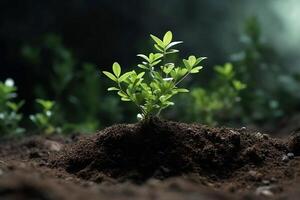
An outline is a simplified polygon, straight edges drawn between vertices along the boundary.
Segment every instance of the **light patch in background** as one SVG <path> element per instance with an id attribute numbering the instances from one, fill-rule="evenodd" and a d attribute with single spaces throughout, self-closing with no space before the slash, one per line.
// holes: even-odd
<path id="1" fill-rule="evenodd" d="M 281 25 L 282 29 L 280 31 L 277 35 L 280 39 L 281 40 L 277 40 L 281 43 L 286 43 L 282 46 L 286 48 L 285 50 L 299 49 L 300 45 L 300 1 L 298 0 L 286 0 L 282 1 L 276 0 L 278 1 L 272 1 L 271 5 L 275 14 L 277 14 L 281 21 Z"/>
<path id="2" fill-rule="evenodd" d="M 242 2 L 243 6 L 243 13 L 237 12 L 235 17 L 243 16 L 242 19 L 245 19 L 252 16 L 256 16 L 259 20 L 261 27 L 262 35 L 262 39 L 272 47 L 274 47 L 280 56 L 280 60 L 285 63 L 283 67 L 290 71 L 300 73 L 300 0 L 259 0 L 247 1 L 245 0 Z"/>

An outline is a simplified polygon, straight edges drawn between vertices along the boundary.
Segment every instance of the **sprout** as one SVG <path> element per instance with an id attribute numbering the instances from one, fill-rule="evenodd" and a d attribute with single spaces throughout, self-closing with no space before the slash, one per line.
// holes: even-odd
<path id="1" fill-rule="evenodd" d="M 199 63 L 207 58 L 203 57 L 198 57 L 191 55 L 187 59 L 183 59 L 182 64 L 177 65 L 168 58 L 168 55 L 180 52 L 176 49 L 174 49 L 175 46 L 182 43 L 182 41 L 173 41 L 173 35 L 171 31 L 169 31 L 164 35 L 163 40 L 154 35 L 150 35 L 154 42 L 154 47 L 157 51 L 147 55 L 141 54 L 136 55 L 143 60 L 141 63 L 136 66 L 142 70 L 142 73 L 135 70 L 122 74 L 121 66 L 116 61 L 112 67 L 112 73 L 107 71 L 102 71 L 106 76 L 113 81 L 115 85 L 108 88 L 108 91 L 115 91 L 120 97 L 122 101 L 133 102 L 141 112 L 137 116 L 138 120 L 148 118 L 154 115 L 158 116 L 161 112 L 161 111 L 175 104 L 171 100 L 173 96 L 179 93 L 183 93 L 190 92 L 186 89 L 177 87 L 188 75 L 199 73 L 202 68 Z"/>

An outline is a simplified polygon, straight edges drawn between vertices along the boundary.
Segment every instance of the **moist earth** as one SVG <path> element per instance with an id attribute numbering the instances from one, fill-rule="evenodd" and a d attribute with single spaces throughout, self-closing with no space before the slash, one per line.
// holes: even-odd
<path id="1" fill-rule="evenodd" d="M 213 128 L 198 124 L 189 124 L 167 121 L 156 118 L 152 118 L 146 121 L 134 124 L 120 124 L 109 127 L 92 135 L 75 135 L 67 137 L 58 136 L 44 137 L 31 137 L 27 138 L 2 140 L 0 146 L 0 199 L 95 199 L 258 199 L 263 198 L 284 199 L 296 199 L 300 194 L 300 181 L 299 177 L 300 169 L 300 135 L 297 133 L 282 139 L 273 138 L 269 135 L 245 128 L 236 129 L 226 128 Z"/>

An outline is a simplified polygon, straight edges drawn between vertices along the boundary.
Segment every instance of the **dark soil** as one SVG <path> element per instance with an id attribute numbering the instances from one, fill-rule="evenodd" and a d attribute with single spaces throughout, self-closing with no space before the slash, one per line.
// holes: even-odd
<path id="1" fill-rule="evenodd" d="M 1 142 L 0 151 L 0 199 L 34 199 L 49 200 L 64 199 L 68 200 L 85 199 L 124 199 L 128 200 L 143 199 L 168 199 L 172 200 L 183 199 L 261 199 L 269 198 L 276 199 L 297 199 L 300 194 L 300 135 L 296 133 L 284 139 L 272 139 L 269 135 L 245 129 L 213 128 L 197 124 L 188 124 L 164 121 L 155 118 L 143 123 L 115 125 L 90 136 L 77 136 L 68 138 L 56 137 L 47 138 L 43 137 L 33 137 L 20 140 L 9 140 Z"/>

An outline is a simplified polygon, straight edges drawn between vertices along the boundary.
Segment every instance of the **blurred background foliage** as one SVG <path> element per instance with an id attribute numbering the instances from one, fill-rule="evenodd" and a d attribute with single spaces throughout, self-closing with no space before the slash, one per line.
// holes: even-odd
<path id="1" fill-rule="evenodd" d="M 59 127 L 65 132 L 91 132 L 115 123 L 136 121 L 135 108 L 129 104 L 123 103 L 106 91 L 109 81 L 100 74 L 100 70 L 110 70 L 112 62 L 117 61 L 128 70 L 136 65 L 138 60 L 135 55 L 139 53 L 148 53 L 150 45 L 149 34 L 161 35 L 168 30 L 172 30 L 176 40 L 182 40 L 186 43 L 180 48 L 182 57 L 193 54 L 210 58 L 205 62 L 204 70 L 195 78 L 184 82 L 191 90 L 190 95 L 179 96 L 176 100 L 176 105 L 163 114 L 167 118 L 191 122 L 200 122 L 212 125 L 251 126 L 269 130 L 275 130 L 293 116 L 298 116 L 300 109 L 300 61 L 299 57 L 300 41 L 299 32 L 300 2 L 296 0 L 251 0 L 192 0 L 186 1 L 180 0 L 150 1 L 132 0 L 128 1 L 116 0 L 71 0 L 67 1 L 49 0 L 38 1 L 34 0 L 1 0 L 0 5 L 0 80 L 4 82 L 8 78 L 15 80 L 18 90 L 18 100 L 25 100 L 25 104 L 20 108 L 23 118 L 38 112 L 36 99 L 47 99 L 55 102 L 55 115 L 52 123 Z M 29 120 L 25 121 L 24 126 L 34 129 Z M 223 73 L 226 67 L 229 74 Z"/>

